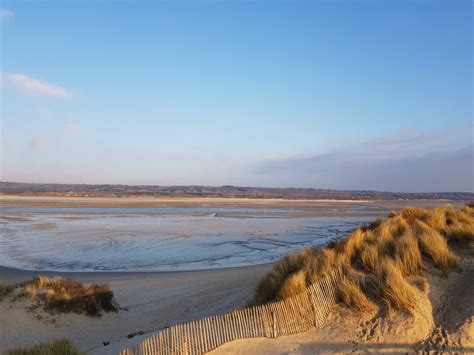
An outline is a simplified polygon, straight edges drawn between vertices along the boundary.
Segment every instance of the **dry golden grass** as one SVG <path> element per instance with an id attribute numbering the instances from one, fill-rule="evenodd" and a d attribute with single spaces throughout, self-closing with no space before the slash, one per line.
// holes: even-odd
<path id="1" fill-rule="evenodd" d="M 25 293 L 48 310 L 66 313 L 70 312 L 77 313 L 82 313 L 91 316 L 101 316 L 102 311 L 109 312 L 113 312 L 117 310 L 113 297 L 113 293 L 106 284 L 97 284 L 85 285 L 77 281 L 69 279 L 64 279 L 60 277 L 52 277 L 40 276 L 28 282 L 24 286 Z"/>
<path id="2" fill-rule="evenodd" d="M 363 248 L 360 252 L 360 261 L 361 265 L 366 272 L 372 273 L 376 272 L 376 271 L 381 263 L 381 254 L 379 250 L 378 245 L 374 243 L 366 243 Z"/>
<path id="3" fill-rule="evenodd" d="M 359 280 L 350 278 L 344 278 L 339 287 L 339 296 L 343 303 L 360 311 L 372 311 L 376 309 L 375 304 L 369 300 L 367 296 L 362 289 Z"/>
<path id="4" fill-rule="evenodd" d="M 474 248 L 474 208 L 469 207 L 457 208 L 450 206 L 443 206 L 430 209 L 408 207 L 399 212 L 391 211 L 386 221 L 378 220 L 368 225 L 358 228 L 343 240 L 320 250 L 310 248 L 299 253 L 293 253 L 277 263 L 273 269 L 259 284 L 252 305 L 257 305 L 288 297 L 303 291 L 307 286 L 315 282 L 335 268 L 340 268 L 349 279 L 341 283 L 338 291 L 342 301 L 349 306 L 359 309 L 369 309 L 375 304 L 386 304 L 389 309 L 411 312 L 415 309 L 418 289 L 410 284 L 413 279 L 423 290 L 424 282 L 419 279 L 428 262 L 446 273 L 458 269 L 458 257 L 450 250 L 449 245 L 454 244 L 467 248 Z M 371 285 L 364 285 L 360 280 L 371 280 Z"/>
<path id="5" fill-rule="evenodd" d="M 0 300 L 1 300 L 6 296 L 12 291 L 14 287 L 10 285 L 0 282 Z"/>
<path id="6" fill-rule="evenodd" d="M 317 253 L 316 248 L 309 248 L 299 253 L 291 253 L 274 266 L 273 270 L 269 272 L 263 280 L 259 283 L 255 297 L 248 305 L 254 305 L 266 303 L 269 300 L 273 300 L 278 298 L 278 294 L 288 276 L 294 273 L 302 268 L 304 261 L 311 258 L 313 253 Z"/>
<path id="7" fill-rule="evenodd" d="M 301 270 L 289 276 L 286 281 L 282 286 L 278 293 L 278 299 L 285 299 L 292 296 L 296 295 L 302 292 L 306 289 L 306 283 L 305 276 L 304 272 Z"/>
<path id="8" fill-rule="evenodd" d="M 415 288 L 406 280 L 397 264 L 390 260 L 388 260 L 380 266 L 381 268 L 377 275 L 377 281 L 379 284 L 379 288 L 382 295 L 382 298 L 389 309 L 392 308 L 410 313 L 414 311 L 416 307 L 416 302 L 417 296 Z"/>
<path id="9" fill-rule="evenodd" d="M 435 265 L 436 266 L 444 271 L 450 271 L 458 268 L 458 258 L 448 247 L 446 239 L 435 230 L 433 230 L 422 222 L 417 222 L 416 225 L 420 249 L 427 255 L 428 255 Z"/>
<path id="10" fill-rule="evenodd" d="M 7 350 L 4 355 L 83 355 L 84 353 L 80 352 L 74 345 L 71 341 L 63 339 L 54 341 L 42 343 L 37 345 L 29 347 L 14 349 Z"/>

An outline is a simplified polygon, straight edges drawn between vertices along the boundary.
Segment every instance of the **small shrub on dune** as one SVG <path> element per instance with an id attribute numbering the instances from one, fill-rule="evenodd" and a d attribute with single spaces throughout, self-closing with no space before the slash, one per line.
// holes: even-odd
<path id="1" fill-rule="evenodd" d="M 43 305 L 45 309 L 55 311 L 67 313 L 69 312 L 78 313 L 82 313 L 91 316 L 101 316 L 102 311 L 108 312 L 112 312 L 117 310 L 113 297 L 113 293 L 106 284 L 97 284 L 85 285 L 77 281 L 56 277 L 52 278 L 40 276 L 25 284 L 25 292 L 33 299 Z"/>
<path id="2" fill-rule="evenodd" d="M 3 283 L 0 282 L 0 300 L 1 300 L 6 296 L 13 290 L 13 286 Z"/>
<path id="3" fill-rule="evenodd" d="M 41 343 L 34 346 L 7 350 L 4 355 L 86 355 L 77 349 L 71 341 L 67 340 L 56 340 L 56 341 Z"/>

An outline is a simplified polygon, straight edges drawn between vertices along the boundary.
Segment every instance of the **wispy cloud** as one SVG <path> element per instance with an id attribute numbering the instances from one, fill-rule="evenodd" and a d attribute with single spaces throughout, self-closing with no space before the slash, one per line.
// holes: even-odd
<path id="1" fill-rule="evenodd" d="M 24 74 L 16 73 L 7 73 L 3 75 L 3 76 L 7 82 L 13 85 L 23 91 L 29 94 L 33 94 L 51 96 L 62 98 L 70 98 L 74 96 L 71 92 L 60 86 L 52 84 L 36 79 Z"/>
<path id="2" fill-rule="evenodd" d="M 71 123 L 64 125 L 64 130 L 67 132 L 72 133 L 76 133 L 80 132 L 81 128 L 79 125 Z"/>
<path id="3" fill-rule="evenodd" d="M 5 9 L 1 9 L 0 7 L 0 19 L 6 18 L 14 16 L 14 13 L 12 11 Z"/>
<path id="4" fill-rule="evenodd" d="M 305 186 L 345 189 L 371 189 L 412 192 L 423 191 L 474 191 L 474 147 L 472 139 L 472 125 L 435 133 L 411 132 L 401 132 L 396 136 L 378 139 L 310 156 L 260 162 L 254 171 L 262 178 L 274 180 L 276 185 Z"/>

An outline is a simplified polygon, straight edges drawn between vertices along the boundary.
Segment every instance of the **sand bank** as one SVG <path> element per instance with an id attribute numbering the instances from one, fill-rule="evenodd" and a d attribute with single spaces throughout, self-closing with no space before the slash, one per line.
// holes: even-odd
<path id="1" fill-rule="evenodd" d="M 335 207 L 350 207 L 354 205 L 359 205 L 364 206 L 376 204 L 388 209 L 408 205 L 428 205 L 445 204 L 450 201 L 444 200 L 406 200 L 394 201 L 350 200 L 312 200 L 268 199 L 226 198 L 176 197 L 171 198 L 153 197 L 66 197 L 40 196 L 32 196 L 10 195 L 0 194 L 0 206 L 35 207 L 124 207 L 135 208 L 146 207 L 154 208 L 167 207 L 186 208 L 201 207 L 244 208 L 267 209 L 286 209 L 309 210 L 313 211 Z"/>

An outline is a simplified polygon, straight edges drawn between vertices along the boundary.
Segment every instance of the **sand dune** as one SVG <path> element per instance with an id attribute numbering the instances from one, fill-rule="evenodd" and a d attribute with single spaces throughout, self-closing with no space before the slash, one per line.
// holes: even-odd
<path id="1" fill-rule="evenodd" d="M 434 270 L 430 270 L 429 289 L 419 295 L 419 307 L 413 317 L 399 313 L 388 314 L 366 314 L 358 313 L 338 305 L 330 315 L 325 326 L 321 329 L 314 329 L 305 333 L 272 339 L 263 338 L 239 340 L 224 345 L 209 353 L 214 355 L 235 354 L 339 354 L 355 353 L 359 354 L 378 353 L 402 354 L 423 351 L 435 351 L 470 354 L 474 353 L 474 282 L 474 255 L 472 251 L 457 251 L 461 258 L 461 273 L 452 273 L 447 277 L 437 274 Z"/>

